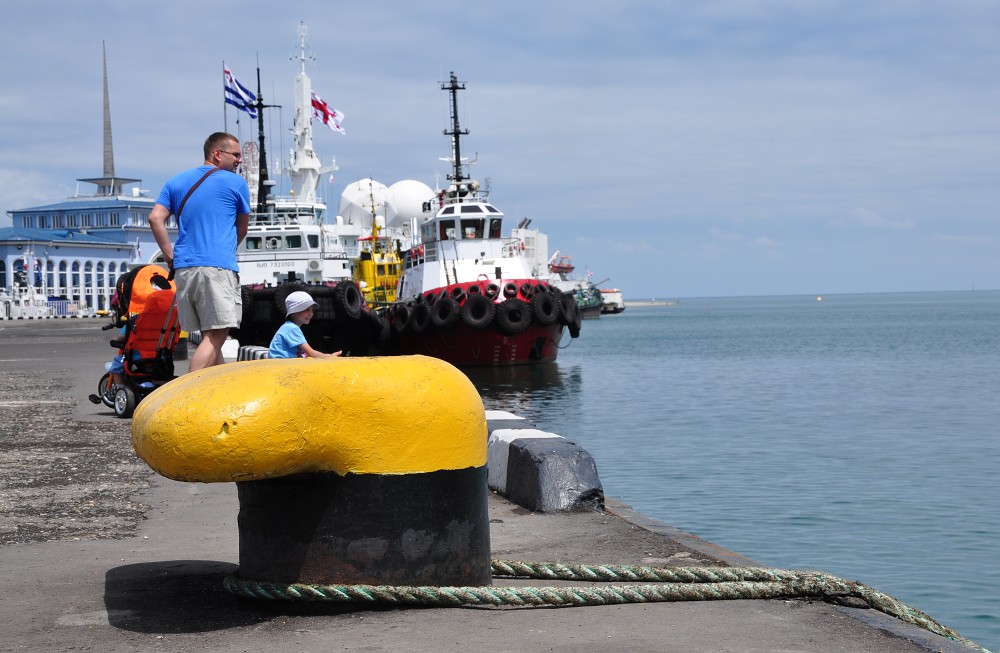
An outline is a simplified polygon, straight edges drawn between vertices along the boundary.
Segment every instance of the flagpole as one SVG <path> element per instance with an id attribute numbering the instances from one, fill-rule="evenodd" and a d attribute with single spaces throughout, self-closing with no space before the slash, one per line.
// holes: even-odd
<path id="1" fill-rule="evenodd" d="M 226 79 L 225 72 L 226 68 L 224 60 L 222 62 L 223 66 L 224 88 L 224 100 L 223 104 L 224 120 L 224 132 L 228 133 L 228 123 L 227 121 L 228 115 L 226 107 L 226 99 L 225 95 Z"/>

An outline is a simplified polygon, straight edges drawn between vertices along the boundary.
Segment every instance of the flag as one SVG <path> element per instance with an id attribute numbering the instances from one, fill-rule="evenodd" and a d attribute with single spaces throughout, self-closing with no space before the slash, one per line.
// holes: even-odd
<path id="1" fill-rule="evenodd" d="M 335 131 L 343 134 L 345 131 L 341 126 L 341 122 L 345 116 L 342 113 L 332 108 L 314 92 L 311 93 L 312 115 L 313 119 L 318 119 Z"/>
<path id="2" fill-rule="evenodd" d="M 230 69 L 224 65 L 224 80 L 225 102 L 234 106 L 238 109 L 247 112 L 251 118 L 257 118 L 257 112 L 254 105 L 257 100 L 256 95 L 236 80 Z"/>
<path id="3" fill-rule="evenodd" d="M 136 237 L 136 244 L 135 242 L 136 250 L 136 258 L 141 261 L 142 257 L 141 250 L 141 245 L 139 239 L 139 237 Z"/>

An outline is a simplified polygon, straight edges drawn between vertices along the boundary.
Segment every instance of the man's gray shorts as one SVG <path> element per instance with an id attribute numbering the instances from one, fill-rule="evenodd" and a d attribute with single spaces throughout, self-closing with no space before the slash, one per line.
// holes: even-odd
<path id="1" fill-rule="evenodd" d="M 238 273 L 228 269 L 209 267 L 191 267 L 175 269 L 175 280 L 177 287 L 177 307 L 182 328 L 189 332 L 239 327 L 242 316 L 241 290 Z"/>

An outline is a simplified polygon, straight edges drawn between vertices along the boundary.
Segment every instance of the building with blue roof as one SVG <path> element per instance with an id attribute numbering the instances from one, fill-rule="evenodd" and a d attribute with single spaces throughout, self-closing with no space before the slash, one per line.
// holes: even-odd
<path id="1" fill-rule="evenodd" d="M 96 194 L 88 196 L 79 195 L 47 205 L 7 211 L 14 226 L 0 229 L 0 293 L 9 299 L 27 294 L 44 297 L 51 302 L 60 304 L 73 315 L 90 315 L 109 308 L 117 277 L 136 265 L 162 261 L 162 256 L 149 228 L 148 218 L 155 201 L 138 187 L 125 188 L 142 180 L 117 177 L 114 170 L 106 60 L 104 66 L 104 165 L 102 177 L 77 179 L 96 186 Z M 175 218 L 171 216 L 167 229 L 176 232 Z"/>

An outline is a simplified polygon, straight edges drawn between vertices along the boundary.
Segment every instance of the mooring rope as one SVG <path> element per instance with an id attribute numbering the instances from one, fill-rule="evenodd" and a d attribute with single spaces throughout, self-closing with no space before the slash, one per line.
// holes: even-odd
<path id="1" fill-rule="evenodd" d="M 460 587 L 315 584 L 256 581 L 233 574 L 225 579 L 225 588 L 234 595 L 257 599 L 335 603 L 364 603 L 403 606 L 410 605 L 445 607 L 488 606 L 536 607 L 541 606 L 581 606 L 707 600 L 818 598 L 834 602 L 850 596 L 860 599 L 871 608 L 985 653 L 989 651 L 923 613 L 874 588 L 817 571 L 800 571 L 752 567 L 656 567 L 625 565 L 581 565 L 561 563 L 543 563 L 512 560 L 492 560 L 491 571 L 494 577 L 546 580 L 628 583 L 643 582 L 656 584 L 622 584 L 586 587 L 550 586 L 505 587 L 501 586 Z"/>

